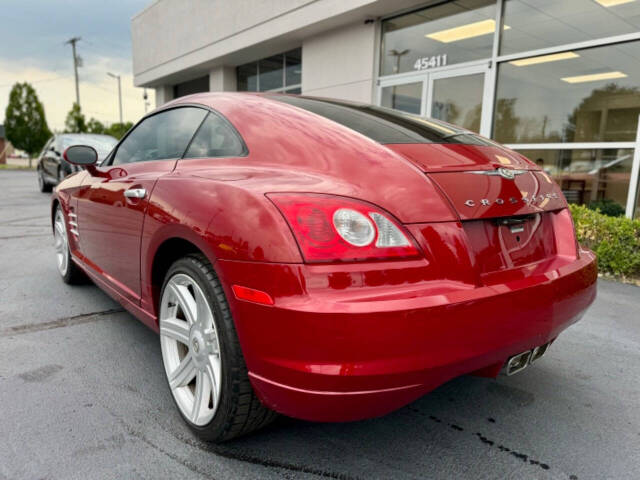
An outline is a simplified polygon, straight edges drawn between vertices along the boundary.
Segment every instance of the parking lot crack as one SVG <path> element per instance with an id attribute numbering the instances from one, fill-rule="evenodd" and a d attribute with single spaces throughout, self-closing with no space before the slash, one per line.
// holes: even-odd
<path id="1" fill-rule="evenodd" d="M 84 324 L 94 322 L 105 319 L 109 315 L 125 311 L 121 308 L 115 308 L 102 311 L 78 315 L 59 319 L 47 322 L 23 324 L 0 329 L 0 337 L 6 337 L 36 332 L 46 330 Z"/>

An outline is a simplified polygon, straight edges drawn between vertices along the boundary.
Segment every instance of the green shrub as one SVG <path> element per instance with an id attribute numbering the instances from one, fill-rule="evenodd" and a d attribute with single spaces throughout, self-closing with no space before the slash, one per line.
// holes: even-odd
<path id="1" fill-rule="evenodd" d="M 606 215 L 616 217 L 624 216 L 625 212 L 625 208 L 618 203 L 610 199 L 603 199 L 601 200 L 593 201 L 588 204 L 588 208 L 592 210 L 597 210 Z"/>
<path id="2" fill-rule="evenodd" d="M 640 220 L 633 220 L 623 217 L 612 217 L 579 205 L 569 205 L 574 221 L 578 241 L 594 251 L 598 258 L 599 271 L 607 273 L 617 276 L 632 277 L 640 276 Z"/>

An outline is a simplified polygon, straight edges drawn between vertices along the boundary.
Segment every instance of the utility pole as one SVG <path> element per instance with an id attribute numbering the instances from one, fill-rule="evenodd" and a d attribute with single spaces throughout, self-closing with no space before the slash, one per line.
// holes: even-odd
<path id="1" fill-rule="evenodd" d="M 117 79 L 118 83 L 118 87 L 119 107 L 119 116 L 120 124 L 124 123 L 123 122 L 122 105 L 121 84 L 121 76 L 108 72 L 106 74 L 113 78 Z"/>
<path id="2" fill-rule="evenodd" d="M 78 67 L 80 62 L 80 58 L 78 56 L 76 52 L 76 43 L 82 38 L 78 37 L 73 37 L 64 44 L 70 44 L 72 48 L 73 59 L 74 63 L 75 84 L 76 96 L 76 102 L 80 107 L 79 86 L 78 71 Z"/>

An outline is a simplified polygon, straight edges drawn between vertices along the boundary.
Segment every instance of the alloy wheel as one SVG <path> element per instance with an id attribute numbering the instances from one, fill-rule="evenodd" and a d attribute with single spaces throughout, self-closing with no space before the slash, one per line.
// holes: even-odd
<path id="1" fill-rule="evenodd" d="M 69 260 L 69 253 L 67 232 L 63 214 L 61 209 L 59 207 L 56 212 L 54 224 L 54 243 L 56 254 L 57 266 L 60 274 L 64 277 L 67 272 Z"/>
<path id="2" fill-rule="evenodd" d="M 212 309 L 203 291 L 194 279 L 184 273 L 177 273 L 169 279 L 164 288 L 160 306 L 160 339 L 164 366 L 171 391 L 182 414 L 192 423 L 199 426 L 205 425 L 211 421 L 218 407 L 221 395 L 221 354 L 216 325 Z"/>

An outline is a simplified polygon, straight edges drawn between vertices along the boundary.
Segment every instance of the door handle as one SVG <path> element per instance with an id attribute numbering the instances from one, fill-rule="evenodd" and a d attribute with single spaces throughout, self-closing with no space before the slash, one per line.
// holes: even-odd
<path id="1" fill-rule="evenodd" d="M 142 188 L 134 188 L 124 191 L 124 196 L 128 198 L 143 199 L 146 195 L 146 190 Z"/>

